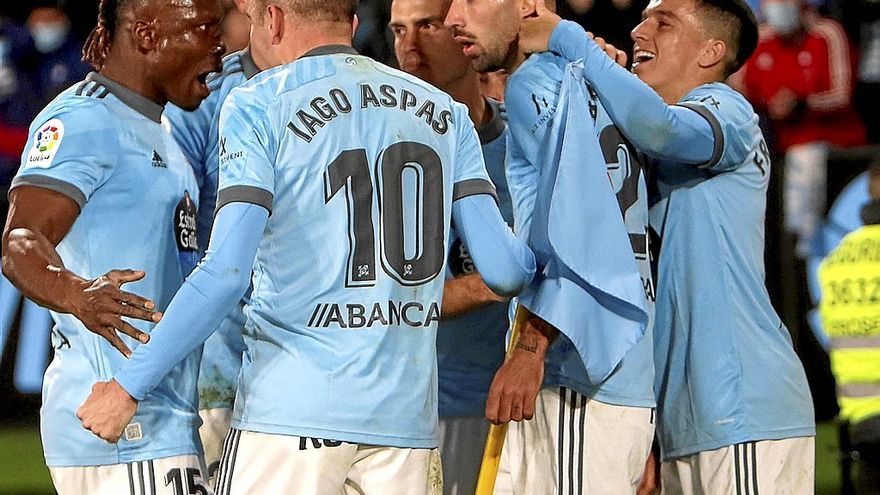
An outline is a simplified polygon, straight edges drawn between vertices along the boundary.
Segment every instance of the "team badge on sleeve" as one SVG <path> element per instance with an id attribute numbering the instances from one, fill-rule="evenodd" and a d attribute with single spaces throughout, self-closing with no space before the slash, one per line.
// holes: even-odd
<path id="1" fill-rule="evenodd" d="M 64 125 L 62 121 L 58 119 L 51 119 L 38 129 L 34 137 L 34 144 L 28 154 L 26 167 L 31 167 L 48 168 L 51 164 L 60 145 L 64 135 Z"/>

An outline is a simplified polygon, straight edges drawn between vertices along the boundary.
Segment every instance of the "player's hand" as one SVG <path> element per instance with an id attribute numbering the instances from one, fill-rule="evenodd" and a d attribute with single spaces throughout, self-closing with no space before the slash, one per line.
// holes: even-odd
<path id="1" fill-rule="evenodd" d="M 604 50 L 607 55 L 619 65 L 625 68 L 628 60 L 628 58 L 625 52 L 619 49 L 612 44 L 607 42 L 603 37 L 595 37 L 593 33 L 587 31 L 587 34 L 598 46 Z"/>
<path id="2" fill-rule="evenodd" d="M 556 331 L 537 316 L 529 314 L 523 323 L 518 340 L 514 344 L 514 348 L 496 374 L 491 384 L 486 406 L 486 418 L 496 424 L 533 419 L 535 409 L 535 402 L 544 378 L 544 357 L 551 340 L 546 336 Z"/>
<path id="3" fill-rule="evenodd" d="M 781 88 L 768 102 L 768 113 L 772 120 L 783 120 L 789 117 L 797 106 L 797 97 L 795 93 L 788 88 Z"/>
<path id="4" fill-rule="evenodd" d="M 116 443 L 122 435 L 126 427 L 136 413 L 138 403 L 114 380 L 107 382 L 98 382 L 93 387 L 90 395 L 77 411 L 76 415 L 81 421 L 83 427 L 104 440 L 111 443 Z"/>
<path id="5" fill-rule="evenodd" d="M 111 270 L 102 276 L 84 283 L 80 291 L 71 296 L 72 314 L 76 317 L 92 332 L 105 338 L 109 343 L 126 357 L 130 357 L 131 351 L 116 332 L 121 332 L 145 344 L 149 339 L 149 335 L 139 330 L 121 318 L 127 317 L 152 322 L 160 321 L 162 314 L 154 311 L 155 303 L 149 299 L 121 290 L 123 284 L 143 279 L 146 272 L 138 270 Z"/>
<path id="6" fill-rule="evenodd" d="M 551 35 L 556 26 L 562 19 L 557 15 L 548 9 L 543 1 L 538 1 L 536 4 L 536 10 L 535 14 L 522 20 L 519 35 L 519 48 L 522 53 L 535 53 L 547 51 Z"/>
<path id="7" fill-rule="evenodd" d="M 660 467 L 659 463 L 657 461 L 657 454 L 654 448 L 652 449 L 646 461 L 645 467 L 641 481 L 636 493 L 636 495 L 653 495 L 659 491 Z"/>

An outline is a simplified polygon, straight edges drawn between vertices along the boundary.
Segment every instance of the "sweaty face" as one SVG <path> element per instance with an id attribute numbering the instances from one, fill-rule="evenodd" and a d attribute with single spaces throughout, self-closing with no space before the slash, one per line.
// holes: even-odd
<path id="1" fill-rule="evenodd" d="M 670 103 L 677 101 L 684 94 L 679 94 L 683 85 L 687 84 L 682 76 L 686 74 L 694 74 L 699 66 L 698 59 L 705 41 L 694 0 L 652 0 L 643 13 L 643 20 L 631 33 L 634 42 L 632 71 L 642 80 L 656 91 Z"/>
<path id="2" fill-rule="evenodd" d="M 158 41 L 155 54 L 156 76 L 164 91 L 167 100 L 182 108 L 189 110 L 195 109 L 209 93 L 206 81 L 208 74 L 222 70 L 221 59 L 225 49 L 221 39 L 221 25 L 224 12 L 218 0 L 170 0 L 157 17 L 157 29 Z"/>
<path id="3" fill-rule="evenodd" d="M 470 69 L 470 60 L 463 55 L 460 45 L 453 39 L 452 30 L 443 24 L 448 6 L 450 0 L 394 0 L 391 9 L 391 20 L 389 25 L 394 35 L 394 47 L 396 56 L 401 69 L 440 88 L 444 88 L 450 83 L 464 77 Z"/>
<path id="4" fill-rule="evenodd" d="M 445 21 L 446 26 L 452 28 L 455 39 L 462 47 L 464 55 L 469 58 L 474 69 L 481 73 L 495 71 L 501 69 L 511 69 L 515 62 L 518 51 L 517 45 L 521 16 L 520 9 L 521 0 L 453 0 Z"/>

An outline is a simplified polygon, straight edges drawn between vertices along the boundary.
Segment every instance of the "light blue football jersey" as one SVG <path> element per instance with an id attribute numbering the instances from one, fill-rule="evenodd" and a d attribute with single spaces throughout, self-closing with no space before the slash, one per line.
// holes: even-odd
<path id="1" fill-rule="evenodd" d="M 439 417 L 484 416 L 489 387 L 495 373 L 503 362 L 505 351 L 505 337 L 509 325 L 508 316 L 508 303 L 498 302 L 452 318 L 443 319 L 438 327 L 437 348 L 439 386 Z M 496 188 L 499 208 L 507 224 L 513 226 L 513 211 L 505 173 L 505 152 L 508 133 L 504 105 L 487 99 L 494 113 L 490 121 L 477 127 L 487 171 Z M 446 279 L 477 272 L 467 248 L 453 232 Z"/>
<path id="2" fill-rule="evenodd" d="M 230 94 L 221 111 L 220 138 L 226 145 L 220 156 L 220 189 L 217 208 L 231 202 L 250 202 L 272 211 L 254 262 L 253 287 L 244 336 L 246 346 L 235 404 L 233 426 L 238 429 L 398 447 L 425 448 L 437 446 L 437 407 L 436 332 L 440 311 L 452 201 L 474 194 L 495 194 L 485 168 L 477 136 L 465 106 L 420 80 L 356 54 L 350 47 L 325 45 L 292 63 L 264 72 Z"/>
<path id="3" fill-rule="evenodd" d="M 193 167 L 199 185 L 200 199 L 198 222 L 200 246 L 206 250 L 213 222 L 218 187 L 220 143 L 219 138 L 219 117 L 222 104 L 233 89 L 243 84 L 260 71 L 251 57 L 249 48 L 224 57 L 222 71 L 209 77 L 208 84 L 211 93 L 195 111 L 188 112 L 170 104 L 166 106 L 165 114 L 172 124 L 172 134 Z M 245 321 L 243 306 L 247 299 L 247 295 L 229 314 L 213 334 L 205 341 L 199 375 L 199 409 L 233 408 L 235 389 L 244 349 L 242 334 Z"/>
<path id="4" fill-rule="evenodd" d="M 655 403 L 653 390 L 654 374 L 652 330 L 654 299 L 654 286 L 648 250 L 648 204 L 644 162 L 614 125 L 593 91 L 588 88 L 590 96 L 589 108 L 591 115 L 583 116 L 593 120 L 612 184 L 622 213 L 645 290 L 649 319 L 645 336 L 629 351 L 612 374 L 601 383 L 591 383 L 578 352 L 568 338 L 561 334 L 548 351 L 545 363 L 544 387 L 565 386 L 605 403 L 639 407 L 653 407 Z M 559 103 L 560 90 L 568 61 L 554 54 L 548 52 L 532 55 L 508 79 L 505 95 L 510 127 L 507 156 L 507 180 L 513 200 L 515 231 L 520 238 L 528 239 L 542 167 L 543 152 Z"/>
<path id="5" fill-rule="evenodd" d="M 651 226 L 661 235 L 655 328 L 658 407 L 658 435 L 664 460 L 744 442 L 815 435 L 812 403 L 803 368 L 793 348 L 789 333 L 772 307 L 764 282 L 764 235 L 766 196 L 770 171 L 769 154 L 752 107 L 741 95 L 720 82 L 696 87 L 679 102 L 701 114 L 714 128 L 716 147 L 711 161 L 700 167 L 659 161 L 655 168 L 659 200 L 651 208 Z"/>
<path id="6" fill-rule="evenodd" d="M 169 122 L 162 117 L 162 107 L 94 72 L 85 81 L 72 86 L 53 101 L 34 119 L 20 168 L 11 187 L 34 186 L 48 188 L 70 197 L 80 205 L 80 214 L 56 249 L 70 271 L 88 279 L 99 277 L 111 269 L 139 268 L 147 272 L 144 280 L 124 285 L 123 289 L 153 300 L 162 312 L 190 270 L 191 255 L 198 256 L 196 221 L 198 190 L 191 168 L 169 131 Z M 83 429 L 74 412 L 83 403 L 95 382 L 109 380 L 126 359 L 102 338 L 88 331 L 73 315 L 52 313 L 55 324 L 51 338 L 56 353 L 44 377 L 41 430 L 46 462 L 49 466 L 88 466 L 123 463 L 199 452 L 196 382 L 200 350 L 192 352 L 140 404 L 137 412 L 118 444 L 109 444 Z M 129 320 L 138 329 L 150 333 L 153 323 Z M 133 350 L 139 343 L 120 333 L 120 337 Z"/>

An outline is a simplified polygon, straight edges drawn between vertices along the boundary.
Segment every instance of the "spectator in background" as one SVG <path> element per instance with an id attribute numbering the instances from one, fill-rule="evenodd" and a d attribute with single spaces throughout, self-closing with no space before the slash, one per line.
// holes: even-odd
<path id="1" fill-rule="evenodd" d="M 33 9 L 27 19 L 26 25 L 34 43 L 36 54 L 32 80 L 37 98 L 36 105 L 28 115 L 30 119 L 59 93 L 74 83 L 83 79 L 89 73 L 89 68 L 82 60 L 82 49 L 83 41 L 73 34 L 70 20 L 65 12 L 57 3 L 51 2 Z"/>
<path id="2" fill-rule="evenodd" d="M 630 33 L 631 27 L 640 23 L 643 9 L 648 5 L 648 0 L 559 0 L 557 4 L 558 15 L 564 19 L 573 20 L 582 26 L 626 53 L 631 53 L 633 43 Z"/>
<path id="3" fill-rule="evenodd" d="M 764 23 L 758 49 L 739 75 L 741 89 L 759 112 L 769 116 L 779 150 L 785 154 L 784 175 L 784 217 L 786 230 L 797 236 L 797 255 L 804 257 L 809 253 L 809 245 L 825 211 L 827 145 L 847 146 L 865 143 L 865 130 L 852 104 L 852 59 L 847 39 L 841 26 L 834 21 L 820 17 L 800 0 L 766 0 L 763 4 Z"/>
<path id="4" fill-rule="evenodd" d="M 32 96 L 29 90 L 30 81 L 28 77 L 28 61 L 33 60 L 34 44 L 27 30 L 0 12 L 0 144 L 0 188 L 4 191 L 9 186 L 11 179 L 18 167 L 21 150 L 27 139 L 27 129 L 33 116 L 30 112 Z"/>
<path id="5" fill-rule="evenodd" d="M 858 69 L 858 81 L 856 89 L 856 106 L 866 124 L 869 140 L 873 143 L 880 143 L 880 115 L 877 111 L 880 106 L 880 0 L 860 0 L 845 3 L 853 10 L 858 23 L 860 61 Z"/>
<path id="6" fill-rule="evenodd" d="M 880 241 L 880 161 L 875 161 L 869 169 L 868 188 L 871 200 L 860 210 L 864 226 L 844 237 L 841 243 L 822 263 L 819 269 L 819 278 L 823 294 L 820 309 L 822 322 L 830 338 L 830 353 L 832 372 L 836 378 L 840 417 L 850 423 L 853 445 L 859 456 L 857 490 L 858 495 L 880 493 L 880 369 L 877 365 L 880 359 L 880 303 L 875 296 L 880 278 L 880 257 L 876 248 Z"/>

